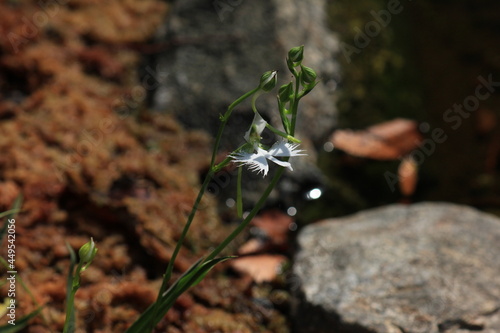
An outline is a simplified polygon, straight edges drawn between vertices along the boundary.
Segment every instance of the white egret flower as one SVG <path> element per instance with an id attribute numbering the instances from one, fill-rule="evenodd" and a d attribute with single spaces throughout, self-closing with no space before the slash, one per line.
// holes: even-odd
<path id="1" fill-rule="evenodd" d="M 252 122 L 252 124 L 249 130 L 245 133 L 244 137 L 247 142 L 252 143 L 256 143 L 260 142 L 261 137 L 260 136 L 261 134 L 264 130 L 267 124 L 267 122 L 262 118 L 258 112 L 255 112 L 254 118 Z"/>
<path id="2" fill-rule="evenodd" d="M 268 123 L 257 113 L 255 113 L 254 119 L 250 128 L 244 136 L 245 140 L 253 146 L 253 150 L 251 152 L 247 151 L 240 151 L 232 154 L 231 157 L 233 158 L 234 162 L 243 165 L 247 165 L 249 169 L 258 173 L 263 173 L 263 177 L 267 175 L 269 168 L 267 160 L 269 160 L 279 165 L 287 168 L 293 170 L 292 166 L 289 162 L 283 161 L 275 157 L 289 157 L 307 155 L 302 153 L 303 151 L 298 149 L 298 144 L 286 142 L 282 140 L 275 143 L 271 148 L 267 150 L 260 147 L 260 136 Z"/>
<path id="3" fill-rule="evenodd" d="M 231 155 L 235 163 L 239 163 L 243 165 L 247 165 L 249 169 L 258 173 L 263 173 L 263 177 L 267 175 L 269 168 L 267 160 L 269 160 L 279 165 L 287 168 L 293 171 L 293 169 L 290 162 L 283 161 L 276 158 L 277 157 L 284 157 L 303 156 L 302 150 L 297 149 L 299 145 L 282 141 L 278 141 L 268 150 L 263 149 L 256 145 L 254 147 L 254 152 L 246 152 L 242 151 Z"/>

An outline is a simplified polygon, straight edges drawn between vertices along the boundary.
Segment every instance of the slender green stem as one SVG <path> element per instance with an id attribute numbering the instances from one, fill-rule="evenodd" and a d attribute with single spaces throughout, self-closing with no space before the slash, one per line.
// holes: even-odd
<path id="1" fill-rule="evenodd" d="M 161 297 L 161 296 L 166 289 L 168 281 L 169 281 L 172 273 L 175 260 L 183 244 L 185 238 L 193 220 L 197 211 L 202 198 L 213 176 L 213 172 L 209 171 L 203 183 L 201 188 L 195 201 L 192 209 L 189 215 L 180 237 L 177 243 L 171 258 L 168 264 L 166 272 L 163 280 L 162 285 L 158 294 L 158 301 Z"/>
<path id="2" fill-rule="evenodd" d="M 284 172 L 284 168 L 280 167 L 269 184 L 259 200 L 250 212 L 245 218 L 221 244 L 220 244 L 205 258 L 204 262 L 214 259 L 219 253 L 245 229 L 261 208 L 276 185 Z M 300 78 L 300 74 L 297 75 L 294 73 L 296 80 L 295 92 L 291 104 L 292 121 L 289 135 L 288 136 L 293 137 L 295 129 L 299 98 Z M 269 126 L 268 128 L 272 130 Z"/>
<path id="3" fill-rule="evenodd" d="M 194 218 L 198 209 L 199 204 L 214 174 L 214 167 L 222 135 L 233 109 L 247 98 L 260 90 L 260 88 L 258 87 L 246 93 L 233 102 L 228 108 L 226 112 L 221 118 L 222 123 L 219 128 L 212 154 L 209 173 L 207 174 L 190 213 L 187 220 L 167 267 L 157 298 L 155 305 L 158 304 L 163 294 L 167 288 L 167 285 L 170 280 L 173 270 L 174 263 Z"/>
<path id="4" fill-rule="evenodd" d="M 223 241 L 205 258 L 204 262 L 214 259 L 223 249 L 241 233 L 255 216 L 261 208 L 267 199 L 271 192 L 278 182 L 284 171 L 284 167 L 280 167 L 276 173 L 259 200 L 250 212 L 245 218 L 233 231 L 227 238 Z"/>
<path id="5" fill-rule="evenodd" d="M 297 74 L 299 75 L 295 75 L 296 80 L 295 91 L 291 105 L 292 120 L 291 123 L 290 135 L 293 136 L 295 131 L 296 122 L 298 107 L 299 99 L 300 77 L 301 74 Z"/>
<path id="6" fill-rule="evenodd" d="M 233 109 L 247 98 L 261 89 L 258 87 L 246 93 L 233 102 L 228 108 L 226 112 L 221 118 L 222 123 L 220 125 L 214 146 L 210 166 L 210 170 L 205 179 L 199 192 L 190 214 L 181 234 L 168 265 L 157 299 L 159 299 L 166 289 L 168 281 L 169 281 L 173 270 L 173 266 L 176 258 L 185 238 L 196 213 L 200 202 L 214 174 L 214 167 L 220 142 L 223 132 L 225 126 L 228 121 Z M 226 159 L 228 164 L 230 160 Z"/>
<path id="7" fill-rule="evenodd" d="M 264 92 L 261 90 L 259 90 L 253 97 L 251 103 L 252 111 L 253 109 L 254 113 L 258 113 L 258 111 L 256 107 L 256 102 L 257 98 Z"/>
<path id="8" fill-rule="evenodd" d="M 223 161 L 216 165 L 211 168 L 213 172 L 213 174 L 215 174 L 221 170 L 233 161 L 233 157 L 229 156 L 223 160 Z M 248 148 L 252 148 L 252 147 L 249 143 L 245 143 L 233 151 L 233 154 L 238 152 L 248 147 Z"/>
<path id="9" fill-rule="evenodd" d="M 246 99 L 260 90 L 260 87 L 258 87 L 246 93 L 233 102 L 228 108 L 225 114 L 221 118 L 222 123 L 219 128 L 214 145 L 210 167 L 211 166 L 212 169 L 215 164 L 216 157 L 220 143 L 221 137 L 228 120 L 232 112 L 235 107 Z"/>
<path id="10" fill-rule="evenodd" d="M 75 326 L 74 328 L 75 323 L 74 316 L 75 309 L 74 308 L 74 301 L 75 295 L 80 285 L 80 277 L 82 266 L 81 260 L 77 266 L 71 282 L 71 291 L 67 297 L 66 302 L 66 315 L 65 322 L 63 330 L 63 333 L 71 333 L 75 331 Z M 72 269 L 72 265 L 70 265 L 70 269 Z"/>
<path id="11" fill-rule="evenodd" d="M 66 312 L 66 317 L 64 325 L 63 333 L 67 333 L 74 332 L 74 327 L 71 326 L 74 324 L 73 318 L 74 316 L 74 300 L 77 289 L 73 288 L 68 298 L 67 297 Z"/>
<path id="12" fill-rule="evenodd" d="M 301 143 L 301 141 L 290 135 L 284 132 L 278 130 L 272 126 L 270 124 L 266 123 L 266 128 L 267 128 L 277 135 L 287 139 L 289 141 L 297 143 Z"/>

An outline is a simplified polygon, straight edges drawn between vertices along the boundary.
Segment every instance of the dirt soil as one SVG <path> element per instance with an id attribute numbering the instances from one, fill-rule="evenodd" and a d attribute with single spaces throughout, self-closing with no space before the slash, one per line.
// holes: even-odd
<path id="1" fill-rule="evenodd" d="M 165 18 L 169 8 L 165 2 L 152 0 L 98 1 L 89 0 L 51 1 L 45 2 L 13 0 L 0 2 L 0 185 L 0 212 L 9 209 L 19 194 L 24 195 L 23 210 L 16 218 L 16 269 L 19 273 L 16 294 L 18 320 L 41 305 L 43 309 L 22 332 L 61 332 L 65 319 L 64 306 L 69 257 L 66 242 L 76 250 L 93 236 L 99 249 L 95 261 L 83 275 L 82 286 L 75 296 L 77 332 L 123 332 L 155 298 L 165 268 L 199 188 L 199 179 L 209 163 L 211 139 L 204 133 L 184 130 L 172 117 L 150 113 L 144 107 L 147 93 L 158 79 L 150 69 L 149 75 L 139 79 L 140 51 L 148 47 L 148 42 Z M 228 274 L 220 267 L 196 288 L 181 297 L 158 327 L 157 332 L 288 332 L 284 317 L 274 307 L 262 306 L 258 289 L 251 279 Z M 184 270 L 227 234 L 229 228 L 222 224 L 216 210 L 215 198 L 206 197 L 176 264 L 176 274 Z M 0 253 L 6 259 L 7 247 L 4 239 Z M 7 285 L 0 289 L 0 297 L 7 296 Z M 4 325 L 8 318 L 2 317 L 0 325 Z M 1 267 L 3 277 L 8 269 Z"/>

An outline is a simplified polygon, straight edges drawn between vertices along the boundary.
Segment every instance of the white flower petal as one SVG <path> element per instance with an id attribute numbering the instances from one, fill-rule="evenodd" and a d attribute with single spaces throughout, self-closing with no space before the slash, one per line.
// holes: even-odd
<path id="1" fill-rule="evenodd" d="M 283 167 L 285 167 L 293 171 L 292 164 L 289 162 L 281 160 L 275 157 L 289 157 L 306 155 L 302 150 L 298 149 L 299 145 L 286 142 L 287 141 L 278 141 L 268 150 L 263 149 L 258 146 L 258 142 L 254 142 L 254 149 L 255 153 L 241 151 L 231 155 L 235 163 L 239 163 L 241 165 L 246 165 L 251 171 L 255 171 L 258 173 L 262 173 L 264 177 L 268 174 L 269 166 L 267 160 L 269 160 Z M 266 122 L 257 113 L 254 118 L 254 122 L 250 131 L 247 132 L 246 137 L 261 132 L 265 127 Z"/>
<path id="2" fill-rule="evenodd" d="M 244 137 L 247 142 L 250 142 L 250 135 L 255 132 L 257 136 L 260 136 L 262 132 L 263 132 L 266 126 L 267 122 L 261 117 L 259 113 L 255 113 L 254 118 L 251 125 L 249 130 L 246 132 Z"/>
<path id="3" fill-rule="evenodd" d="M 273 162 L 281 166 L 286 167 L 293 171 L 293 169 L 290 163 L 285 161 L 280 161 L 282 160 L 277 159 L 269 152 L 263 149 L 259 148 L 257 148 L 258 152 L 258 154 L 263 156 Z"/>
<path id="4" fill-rule="evenodd" d="M 263 173 L 263 177 L 267 175 L 269 168 L 266 158 L 264 155 L 257 153 L 251 153 L 242 152 L 232 155 L 233 158 L 236 163 L 245 164 L 251 171 L 255 171 L 258 173 Z"/>
<path id="5" fill-rule="evenodd" d="M 307 154 L 302 154 L 303 150 L 299 150 L 297 149 L 299 145 L 300 144 L 293 144 L 283 141 L 278 141 L 267 151 L 273 156 L 282 157 L 303 156 Z"/>
<path id="6" fill-rule="evenodd" d="M 272 156 L 266 156 L 266 158 L 275 163 L 283 167 L 285 167 L 293 171 L 293 169 L 290 163 L 288 162 L 283 161 L 279 160 Z"/>

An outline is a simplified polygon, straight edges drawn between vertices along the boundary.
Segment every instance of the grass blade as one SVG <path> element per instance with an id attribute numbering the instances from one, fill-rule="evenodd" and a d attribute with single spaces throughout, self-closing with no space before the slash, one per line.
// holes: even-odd
<path id="1" fill-rule="evenodd" d="M 22 317 L 21 319 L 15 321 L 15 325 L 8 324 L 1 326 L 0 327 L 0 332 L 5 333 L 13 333 L 21 331 L 21 330 L 27 326 L 29 321 L 33 318 L 39 314 L 42 309 L 42 307 L 40 307 L 27 315 Z"/>

